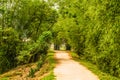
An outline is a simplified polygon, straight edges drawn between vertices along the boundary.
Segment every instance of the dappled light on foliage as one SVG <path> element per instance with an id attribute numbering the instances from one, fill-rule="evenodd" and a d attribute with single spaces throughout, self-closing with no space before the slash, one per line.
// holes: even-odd
<path id="1" fill-rule="evenodd" d="M 0 73 L 6 72 L 7 71 L 20 65 L 38 61 L 39 60 L 41 56 L 46 56 L 47 52 L 50 47 L 51 44 L 54 44 L 54 48 L 55 50 L 59 50 L 61 45 L 65 45 L 66 49 L 66 50 L 70 50 L 75 52 L 79 55 L 80 59 L 84 59 L 96 65 L 101 70 L 113 76 L 120 78 L 120 1 L 118 0 L 0 0 Z M 31 72 L 35 72 L 32 70 L 31 68 Z"/>
<path id="2" fill-rule="evenodd" d="M 71 50 L 75 51 L 79 56 L 83 59 L 83 58 L 97 65 L 99 69 L 114 76 L 119 77 L 120 77 L 120 34 L 120 1 L 116 0 L 103 0 L 105 1 L 97 0 L 72 0 L 74 1 L 68 0 L 58 2 L 59 6 L 60 4 L 59 11 L 59 17 L 57 22 L 53 28 L 53 30 L 55 33 L 54 38 L 55 42 L 57 42 L 56 44 L 60 44 L 62 43 L 57 43 L 63 41 L 63 42 L 68 44 L 71 46 Z"/>
<path id="3" fill-rule="evenodd" d="M 1 6 L 0 7 L 0 29 L 0 73 L 2 73 L 9 70 L 10 69 L 16 67 L 16 66 L 28 63 L 35 62 L 39 60 L 40 56 L 46 55 L 48 50 L 51 43 L 52 36 L 51 29 L 55 22 L 56 22 L 57 14 L 56 10 L 55 10 L 52 8 L 51 8 L 50 4 L 42 0 L 8 0 L 10 1 L 4 0 L 0 0 L 0 5 L 3 5 Z"/>

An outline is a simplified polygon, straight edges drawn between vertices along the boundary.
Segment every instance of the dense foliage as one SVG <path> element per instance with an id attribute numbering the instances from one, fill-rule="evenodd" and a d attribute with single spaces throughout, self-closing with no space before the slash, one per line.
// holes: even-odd
<path id="1" fill-rule="evenodd" d="M 52 36 L 51 29 L 55 22 L 56 22 L 57 14 L 57 13 L 53 7 L 52 9 L 52 6 L 43 0 L 0 0 L 0 73 L 1 73 L 15 67 L 20 64 L 23 64 L 37 61 L 39 60 L 41 56 L 45 56 L 50 45 L 50 40 L 51 42 Z"/>
<path id="2" fill-rule="evenodd" d="M 19 44 L 20 40 L 18 38 L 17 32 L 13 29 L 11 28 L 7 28 L 3 30 L 1 30 L 2 36 L 0 42 L 0 46 L 1 44 L 0 49 L 0 72 L 2 72 L 11 68 L 11 67 L 15 67 L 17 64 L 16 60 L 17 62 L 16 57 L 19 51 L 19 47 L 20 43 Z"/>
<path id="3" fill-rule="evenodd" d="M 1 73 L 10 69 L 17 66 L 19 64 L 23 64 L 37 61 L 41 56 L 45 56 L 50 45 L 51 38 L 55 45 L 55 49 L 59 49 L 61 44 L 65 44 L 67 50 L 74 50 L 80 57 L 92 62 L 98 66 L 98 68 L 105 72 L 120 78 L 120 22 L 120 1 L 118 0 L 58 0 L 5 0 L 0 0 L 0 73 Z"/>
<path id="4" fill-rule="evenodd" d="M 67 43 L 70 44 L 70 45 L 75 52 L 76 52 L 83 58 L 90 61 L 98 66 L 99 68 L 100 69 L 105 72 L 115 76 L 120 77 L 120 35 L 120 1 L 116 0 L 72 0 L 74 1 L 66 0 L 62 0 L 57 3 L 61 6 L 59 6 L 59 11 L 60 15 L 58 21 L 55 26 L 54 30 L 57 31 L 58 31 L 58 38 L 56 37 L 58 39 L 62 37 L 66 39 Z"/>

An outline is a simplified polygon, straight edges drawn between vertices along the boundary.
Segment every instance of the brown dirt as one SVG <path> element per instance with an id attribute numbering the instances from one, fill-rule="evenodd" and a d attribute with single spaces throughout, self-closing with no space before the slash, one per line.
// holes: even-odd
<path id="1" fill-rule="evenodd" d="M 85 67 L 77 62 L 73 60 L 72 59 L 70 55 L 66 52 L 62 51 L 56 51 L 55 58 L 57 59 L 58 63 L 56 66 L 56 68 L 54 70 L 54 75 L 55 75 L 57 80 L 99 80 L 97 76 L 95 75 Z"/>
<path id="2" fill-rule="evenodd" d="M 40 80 L 47 75 L 51 74 L 50 73 L 46 73 L 46 70 L 42 70 L 48 68 L 46 66 L 49 64 L 44 64 L 42 68 L 38 71 L 35 73 L 35 77 L 32 78 L 28 77 L 30 69 L 33 68 L 33 69 L 37 67 L 35 66 L 38 64 L 34 63 L 30 63 L 32 64 L 28 64 L 20 66 L 19 66 L 16 68 L 5 73 L 1 75 L 0 76 L 0 80 L 3 78 L 8 77 L 9 79 L 10 80 Z"/>

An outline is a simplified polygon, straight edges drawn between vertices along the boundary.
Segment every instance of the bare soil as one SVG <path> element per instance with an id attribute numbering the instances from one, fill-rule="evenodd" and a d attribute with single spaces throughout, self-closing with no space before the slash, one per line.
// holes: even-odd
<path id="1" fill-rule="evenodd" d="M 45 67 L 49 65 L 48 64 L 44 64 L 42 68 L 38 71 L 35 73 L 35 77 L 31 78 L 32 77 L 28 77 L 30 69 L 33 68 L 33 69 L 37 67 L 35 66 L 38 64 L 34 63 L 30 63 L 32 64 L 28 64 L 20 66 L 19 66 L 16 68 L 5 73 L 1 75 L 0 76 L 0 80 L 2 79 L 3 80 L 2 78 L 6 78 L 7 76 L 8 80 L 40 80 L 47 75 L 49 75 L 49 73 L 46 73 L 45 70 L 47 67 Z"/>

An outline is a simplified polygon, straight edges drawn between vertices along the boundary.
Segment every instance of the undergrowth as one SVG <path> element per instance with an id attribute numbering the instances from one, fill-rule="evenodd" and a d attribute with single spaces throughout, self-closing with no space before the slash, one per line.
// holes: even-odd
<path id="1" fill-rule="evenodd" d="M 46 61 L 47 66 L 44 66 L 43 70 L 40 70 L 43 72 L 40 74 L 44 73 L 42 74 L 48 73 L 50 73 L 41 79 L 42 80 L 54 80 L 55 78 L 53 72 L 53 70 L 55 66 L 56 60 L 55 62 L 54 56 L 54 52 L 53 51 L 49 51 L 49 55 L 48 53 Z"/>
<path id="2" fill-rule="evenodd" d="M 38 62 L 34 63 L 30 65 L 30 64 L 25 64 L 30 66 L 26 66 L 27 67 L 31 66 L 30 67 L 30 69 L 27 76 L 26 77 L 30 78 L 28 79 L 33 79 L 38 77 L 39 78 L 41 79 L 39 80 L 43 79 L 41 80 L 54 80 L 53 70 L 56 62 L 55 63 L 54 56 L 54 52 L 52 51 L 48 51 L 48 54 L 45 56 L 41 56 L 41 57 Z M 14 74 L 17 72 L 15 71 L 12 72 L 16 72 L 15 73 L 9 74 L 10 72 L 5 75 L 4 76 L 0 78 L 0 80 L 9 80 L 11 77 L 11 80 L 12 80 L 12 79 L 15 75 Z M 25 74 L 21 74 L 19 75 L 23 75 Z M 18 67 L 17 71 L 19 69 Z M 36 66 L 33 66 L 34 65 Z M 24 69 L 24 66 L 23 67 Z"/>

